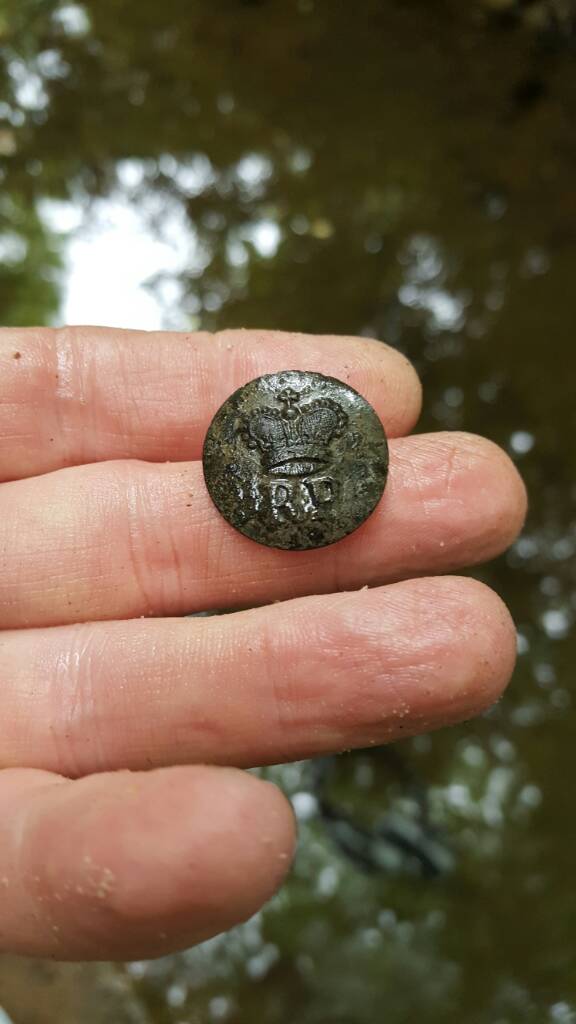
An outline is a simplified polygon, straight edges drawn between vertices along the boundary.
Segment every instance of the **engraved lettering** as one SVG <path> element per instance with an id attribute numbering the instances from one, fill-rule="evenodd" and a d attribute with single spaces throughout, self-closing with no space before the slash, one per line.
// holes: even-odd
<path id="1" fill-rule="evenodd" d="M 313 507 L 317 509 L 324 505 L 332 504 L 337 494 L 337 485 L 335 479 L 328 477 L 324 477 L 311 480 L 304 481 L 304 485 L 310 497 Z"/>
<path id="2" fill-rule="evenodd" d="M 230 464 L 225 467 L 222 483 L 224 492 L 234 495 L 239 518 L 244 522 L 253 517 L 260 509 L 262 502 L 262 493 L 258 482 L 253 476 L 243 472 L 235 464 Z"/>
<path id="3" fill-rule="evenodd" d="M 272 514 L 275 519 L 280 522 L 291 521 L 296 521 L 298 517 L 297 509 L 293 502 L 293 492 L 291 487 L 288 483 L 280 482 L 273 482 L 270 486 L 270 495 Z"/>

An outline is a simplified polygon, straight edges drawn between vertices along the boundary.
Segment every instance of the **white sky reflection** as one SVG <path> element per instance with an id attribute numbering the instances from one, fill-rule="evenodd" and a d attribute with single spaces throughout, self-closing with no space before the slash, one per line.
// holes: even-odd
<path id="1" fill-rule="evenodd" d="M 191 325 L 189 318 L 179 311 L 178 296 L 174 295 L 173 309 L 167 311 L 146 284 L 152 276 L 162 273 L 174 278 L 194 260 L 194 239 L 178 211 L 168 211 L 163 219 L 162 239 L 152 231 L 144 211 L 135 204 L 121 198 L 113 198 L 94 201 L 86 218 L 82 210 L 72 203 L 45 201 L 41 204 L 41 214 L 52 229 L 68 234 L 64 249 L 65 271 L 60 317 L 61 323 L 125 327 L 153 330 L 168 326 L 183 329 Z"/>

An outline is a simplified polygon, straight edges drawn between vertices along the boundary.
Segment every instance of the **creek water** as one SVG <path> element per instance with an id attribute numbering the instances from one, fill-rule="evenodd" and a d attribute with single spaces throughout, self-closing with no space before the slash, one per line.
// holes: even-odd
<path id="1" fill-rule="evenodd" d="M 2 155 L 0 317 L 4 323 L 27 324 L 68 319 L 149 327 L 268 326 L 314 332 L 362 333 L 389 340 L 415 361 L 426 389 L 421 429 L 464 429 L 487 435 L 511 453 L 529 486 L 531 508 L 524 534 L 504 557 L 476 572 L 508 601 L 518 626 L 519 662 L 511 687 L 497 707 L 476 722 L 395 746 L 395 762 L 380 751 L 342 756 L 329 780 L 331 799 L 370 828 L 392 807 L 407 820 L 414 814 L 414 788 L 424 796 L 446 856 L 436 878 L 421 877 L 410 860 L 379 849 L 380 870 L 363 871 L 321 811 L 315 768 L 303 763 L 268 770 L 292 797 L 300 822 L 300 849 L 290 881 L 266 909 L 246 925 L 191 952 L 150 963 L 69 967 L 0 958 L 0 1003 L 16 1024 L 134 1022 L 149 1024 L 377 1024 L 539 1024 L 576 1022 L 576 911 L 574 810 L 576 551 L 576 345 L 576 43 L 571 4 L 377 0 L 352 5 L 326 0 L 202 0 L 92 0 L 83 4 L 0 2 L 0 148 Z"/>

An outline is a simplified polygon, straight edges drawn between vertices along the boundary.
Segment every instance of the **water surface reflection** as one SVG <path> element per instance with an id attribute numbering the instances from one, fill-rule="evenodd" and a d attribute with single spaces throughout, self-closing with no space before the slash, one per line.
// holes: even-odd
<path id="1" fill-rule="evenodd" d="M 291 795 L 301 822 L 301 849 L 291 882 L 264 912 L 240 929 L 179 957 L 82 974 L 82 991 L 115 990 L 114 1021 L 348 1024 L 457 1021 L 468 1024 L 576 1022 L 576 912 L 572 779 L 575 715 L 572 694 L 576 613 L 574 260 L 576 256 L 576 74 L 571 3 L 365 1 L 360 9 L 323 0 L 227 2 L 216 13 L 210 0 L 140 0 L 26 4 L 6 1 L 0 14 L 3 49 L 0 77 L 1 224 L 0 309 L 4 323 L 50 322 L 63 310 L 68 319 L 149 327 L 266 325 L 310 331 L 365 333 L 390 339 L 415 361 L 427 387 L 423 429 L 467 429 L 487 434 L 510 451 L 528 481 L 533 505 L 526 531 L 507 556 L 480 573 L 507 598 L 518 624 L 519 666 L 507 699 L 479 722 L 399 746 L 402 759 L 426 786 L 434 824 L 448 840 L 455 867 L 434 879 L 363 872 L 341 853 L 320 815 L 308 764 L 269 770 Z M 371 821 L 405 795 L 377 752 L 343 759 L 334 786 L 339 805 Z M 63 967 L 57 995 L 37 997 L 34 1020 L 78 1020 L 78 1011 L 61 993 L 79 982 Z M 0 966 L 1 999 L 18 1022 L 23 990 L 12 960 Z M 26 990 L 43 990 L 31 964 Z M 99 1021 L 98 998 L 81 1015 Z"/>

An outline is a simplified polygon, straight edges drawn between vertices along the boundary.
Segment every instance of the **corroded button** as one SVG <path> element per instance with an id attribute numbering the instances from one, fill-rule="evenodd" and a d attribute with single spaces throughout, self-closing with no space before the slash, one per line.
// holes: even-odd
<path id="1" fill-rule="evenodd" d="M 217 412 L 208 429 L 203 452 L 204 475 L 209 492 L 218 510 L 231 525 L 253 540 L 271 547 L 298 550 L 322 547 L 343 538 L 361 525 L 375 508 L 384 490 L 388 468 L 388 448 L 383 426 L 369 403 L 353 389 L 337 379 L 310 372 L 284 371 L 254 379 L 232 394 Z"/>

